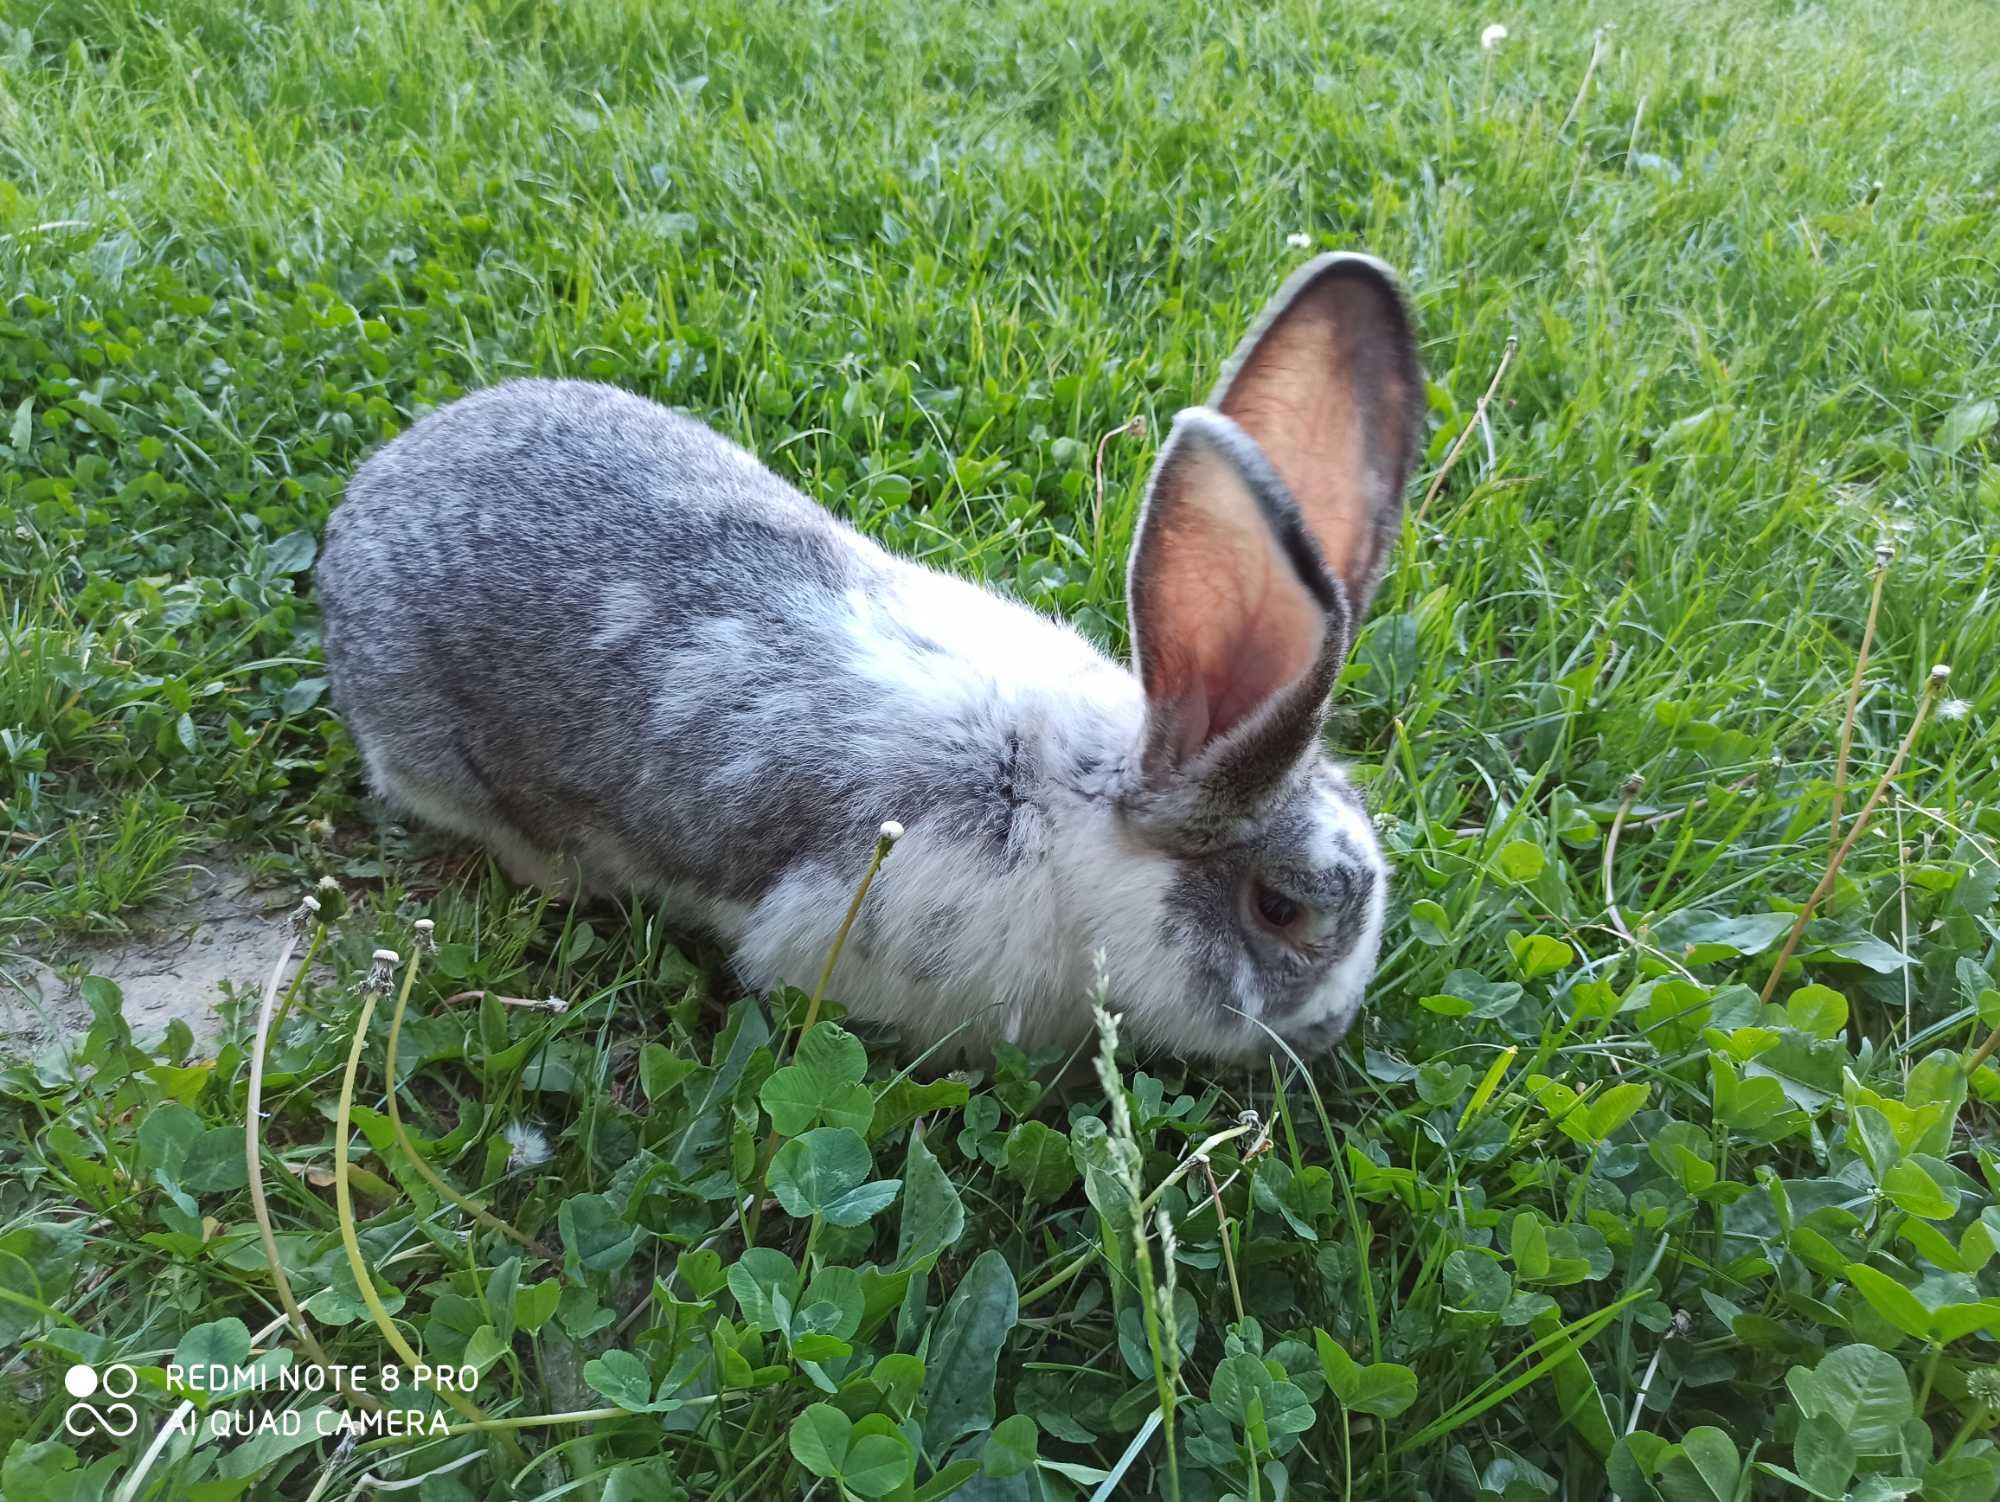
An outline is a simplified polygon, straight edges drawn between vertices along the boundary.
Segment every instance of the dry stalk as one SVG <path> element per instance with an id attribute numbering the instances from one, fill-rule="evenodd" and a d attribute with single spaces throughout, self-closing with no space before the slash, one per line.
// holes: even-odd
<path id="1" fill-rule="evenodd" d="M 1890 764 L 1858 812 L 1843 841 L 1834 850 L 1825 873 L 1801 909 L 1761 993 L 1760 1002 L 1768 1005 L 1817 907 L 1833 887 L 1842 865 L 1868 824 L 1878 804 L 1900 772 L 1938 694 L 1949 677 L 1949 668 L 1941 664 L 1932 669 L 1911 723 Z"/>
<path id="2" fill-rule="evenodd" d="M 1876 562 L 1871 600 L 1847 699 L 1839 743 L 1831 801 L 1830 842 L 1836 846 L 1840 840 L 1844 798 L 1854 725 L 1865 672 L 1876 628 L 1888 567 L 1894 556 L 1894 544 L 1886 537 L 1877 543 L 1875 556 Z"/>
<path id="3" fill-rule="evenodd" d="M 1635 773 L 1626 779 L 1621 789 L 1621 799 L 1607 838 L 1602 865 L 1603 887 L 1606 907 L 1612 926 L 1627 943 L 1636 945 L 1636 941 L 1623 919 L 1615 899 L 1613 877 L 1615 857 L 1619 840 L 1629 809 L 1643 788 L 1644 779 Z"/>
<path id="4" fill-rule="evenodd" d="M 378 1330 L 406 1367 L 413 1371 L 425 1364 L 394 1323 L 373 1284 L 372 1275 L 360 1248 L 349 1176 L 349 1143 L 352 1131 L 352 1108 L 360 1061 L 377 1001 L 385 994 L 400 959 L 393 950 L 378 949 L 363 993 L 337 1103 L 335 1130 L 335 1201 L 340 1236 L 356 1289 Z M 483 1423 L 489 1417 L 471 1400 L 434 1380 L 426 1385 L 468 1421 Z M 504 1429 L 496 1436 L 515 1463 L 525 1465 L 528 1457 Z M 418 952 L 414 952 L 404 976 L 401 996 L 406 999 L 419 965 Z"/>
<path id="5" fill-rule="evenodd" d="M 489 1211 L 480 1201 L 457 1190 L 437 1172 L 417 1149 L 402 1120 L 399 1105 L 399 1086 L 396 1069 L 401 1028 L 411 987 L 406 983 L 393 1010 L 385 1057 L 385 1073 L 387 1085 L 387 1113 L 395 1139 L 412 1168 L 434 1192 L 473 1218 L 477 1223 L 503 1235 L 541 1259 L 555 1264 L 561 1277 L 568 1280 L 561 1270 L 563 1261 L 557 1253 Z M 424 919 L 416 923 L 419 951 L 433 944 L 432 920 Z"/>
<path id="6" fill-rule="evenodd" d="M 1421 527 L 1433 502 L 1473 433 L 1486 423 L 1488 409 L 1518 349 L 1519 341 L 1517 336 L 1510 335 L 1486 391 L 1478 401 L 1471 419 L 1447 452 L 1446 457 L 1428 489 L 1415 518 L 1416 525 Z"/>
<path id="7" fill-rule="evenodd" d="M 1092 518 L 1093 555 L 1101 551 L 1104 492 L 1104 453 L 1110 440 L 1121 435 L 1143 436 L 1146 430 L 1146 421 L 1143 414 L 1137 414 L 1125 423 L 1102 434 L 1096 446 L 1095 457 L 1095 488 Z"/>

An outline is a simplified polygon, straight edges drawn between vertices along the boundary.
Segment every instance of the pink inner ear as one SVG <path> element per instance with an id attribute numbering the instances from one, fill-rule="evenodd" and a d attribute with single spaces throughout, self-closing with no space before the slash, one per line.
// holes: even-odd
<path id="1" fill-rule="evenodd" d="M 1330 622 L 1306 587 L 1232 465 L 1211 454 L 1187 465 L 1182 496 L 1151 541 L 1140 619 L 1147 694 L 1157 709 L 1172 715 L 1176 758 L 1184 762 L 1249 719 L 1312 669 L 1323 649 Z"/>
<path id="2" fill-rule="evenodd" d="M 1370 452 L 1369 432 L 1418 400 L 1392 354 L 1369 336 L 1383 321 L 1379 293 L 1364 286 L 1333 278 L 1305 290 L 1274 321 L 1244 358 L 1217 402 L 1220 410 L 1240 423 L 1259 444 L 1293 496 L 1330 571 L 1346 583 L 1351 599 L 1365 600 L 1389 537 L 1383 511 L 1394 506 L 1399 479 L 1376 472 L 1387 455 Z M 1378 431 L 1376 447 L 1394 444 L 1393 434 Z"/>

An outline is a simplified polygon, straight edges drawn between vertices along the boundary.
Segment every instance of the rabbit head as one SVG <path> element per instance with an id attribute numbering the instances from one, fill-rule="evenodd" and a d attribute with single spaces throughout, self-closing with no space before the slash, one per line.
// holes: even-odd
<path id="1" fill-rule="evenodd" d="M 1386 866 L 1362 801 L 1319 743 L 1326 701 L 1401 523 L 1402 495 L 1418 441 L 1424 389 L 1409 317 L 1391 272 L 1369 257 L 1322 256 L 1292 277 L 1237 352 L 1206 406 L 1180 412 L 1156 462 L 1130 558 L 1128 588 L 1136 673 L 1145 697 L 1142 742 L 1120 809 L 1127 830 L 1157 856 L 1150 957 L 1124 945 L 1115 971 L 1132 981 L 1137 1029 L 1159 1042 L 1215 1054 L 1263 1051 L 1272 1031 L 1298 1047 L 1329 1047 L 1351 1026 L 1374 968 L 1387 895 Z"/>

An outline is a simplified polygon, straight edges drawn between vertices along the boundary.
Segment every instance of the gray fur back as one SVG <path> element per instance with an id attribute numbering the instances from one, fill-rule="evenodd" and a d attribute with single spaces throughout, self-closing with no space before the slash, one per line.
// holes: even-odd
<path id="1" fill-rule="evenodd" d="M 477 393 L 427 417 L 363 464 L 330 524 L 319 576 L 331 687 L 382 791 L 417 813 L 479 839 L 578 860 L 593 887 L 681 889 L 712 913 L 717 902 L 753 905 L 784 875 L 823 862 L 845 874 L 859 869 L 880 821 L 921 811 L 999 861 L 1018 842 L 1009 790 L 1024 748 L 1008 711 L 961 695 L 938 723 L 895 723 L 872 684 L 851 671 L 853 612 L 911 571 L 787 486 L 742 450 L 699 424 L 617 389 L 578 382 L 518 381 Z M 962 676 L 915 623 L 884 607 L 870 618 L 917 665 L 935 653 L 938 675 Z"/>

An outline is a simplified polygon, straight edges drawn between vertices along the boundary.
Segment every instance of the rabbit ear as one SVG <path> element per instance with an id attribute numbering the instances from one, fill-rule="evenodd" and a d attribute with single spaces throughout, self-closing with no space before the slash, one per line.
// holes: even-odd
<path id="1" fill-rule="evenodd" d="M 1208 404 L 1237 423 L 1265 453 L 1297 507 L 1325 565 L 1344 587 L 1348 603 L 1357 618 L 1367 609 L 1389 549 L 1400 531 L 1402 494 L 1414 459 L 1424 398 L 1422 376 L 1407 309 L 1393 272 L 1370 256 L 1335 254 L 1316 258 L 1289 279 L 1234 355 Z"/>
<path id="2" fill-rule="evenodd" d="M 1157 461 L 1137 533 L 1127 581 L 1137 670 L 1148 703 L 1142 779 L 1153 792 L 1187 788 L 1213 814 L 1237 809 L 1291 770 L 1317 733 L 1327 692 L 1345 649 L 1350 617 L 1340 586 L 1323 569 L 1297 508 L 1271 464 L 1235 422 L 1199 407 L 1180 413 Z"/>

